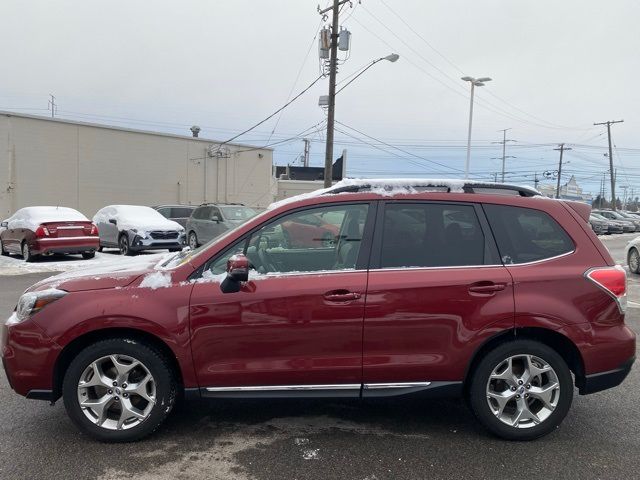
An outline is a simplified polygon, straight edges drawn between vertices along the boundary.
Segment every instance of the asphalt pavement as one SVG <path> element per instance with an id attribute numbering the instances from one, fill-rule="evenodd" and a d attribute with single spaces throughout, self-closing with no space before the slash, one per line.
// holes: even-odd
<path id="1" fill-rule="evenodd" d="M 152 437 L 134 444 L 116 445 L 98 443 L 79 433 L 67 417 L 60 401 L 53 407 L 44 402 L 23 399 L 10 390 L 4 372 L 0 373 L 0 479 L 248 479 L 357 479 L 362 480 L 447 478 L 456 479 L 491 478 L 636 479 L 640 477 L 640 375 L 637 365 L 621 387 L 588 396 L 575 396 L 571 411 L 559 429 L 543 439 L 526 443 L 505 442 L 492 437 L 478 425 L 462 401 L 398 399 L 373 402 L 345 401 L 225 401 L 185 403 Z M 21 291 L 51 273 L 0 277 L 0 318 L 8 317 Z M 640 276 L 631 276 L 627 324 L 640 333 Z M 630 236 L 623 235 L 605 239 L 605 243 L 617 261 L 623 262 L 623 249 Z"/>

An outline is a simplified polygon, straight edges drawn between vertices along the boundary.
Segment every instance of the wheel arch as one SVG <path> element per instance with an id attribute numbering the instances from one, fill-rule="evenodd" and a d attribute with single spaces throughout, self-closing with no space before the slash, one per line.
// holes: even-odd
<path id="1" fill-rule="evenodd" d="M 546 345 L 556 351 L 563 359 L 567 364 L 570 370 L 574 373 L 576 386 L 580 387 L 584 381 L 585 375 L 584 362 L 579 350 L 575 344 L 566 336 L 556 331 L 547 328 L 535 327 L 519 327 L 501 333 L 492 337 L 479 347 L 473 355 L 468 365 L 464 380 L 464 388 L 465 396 L 468 392 L 469 385 L 480 359 L 500 344 L 517 339 L 526 339 L 536 341 Z"/>
<path id="2" fill-rule="evenodd" d="M 116 327 L 112 328 L 100 329 L 88 332 L 74 339 L 66 345 L 58 356 L 55 363 L 53 371 L 51 401 L 57 401 L 62 396 L 62 386 L 65 373 L 72 361 L 78 353 L 88 346 L 98 341 L 113 338 L 130 338 L 145 343 L 154 347 L 164 355 L 173 371 L 180 391 L 184 388 L 183 376 L 181 368 L 175 355 L 171 348 L 160 338 L 143 330 L 133 328 L 121 327 Z"/>

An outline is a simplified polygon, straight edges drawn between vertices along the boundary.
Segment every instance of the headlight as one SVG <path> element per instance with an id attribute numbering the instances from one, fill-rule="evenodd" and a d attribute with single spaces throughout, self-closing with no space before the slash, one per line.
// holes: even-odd
<path id="1" fill-rule="evenodd" d="M 56 289 L 49 289 L 40 291 L 29 292 L 22 295 L 19 300 L 15 311 L 16 323 L 23 321 L 41 310 L 48 305 L 65 296 L 68 292 Z"/>

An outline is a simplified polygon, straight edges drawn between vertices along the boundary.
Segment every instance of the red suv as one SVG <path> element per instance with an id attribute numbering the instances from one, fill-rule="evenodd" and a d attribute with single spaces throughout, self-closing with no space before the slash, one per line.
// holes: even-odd
<path id="1" fill-rule="evenodd" d="M 2 330 L 2 360 L 13 390 L 29 398 L 57 401 L 61 396 L 70 417 L 81 430 L 103 441 L 135 441 L 156 429 L 170 412 L 178 396 L 210 398 L 337 397 L 364 398 L 412 394 L 465 396 L 478 420 L 492 432 L 506 439 L 529 440 L 556 429 L 570 409 L 575 385 L 583 395 L 619 385 L 627 375 L 635 358 L 635 335 L 625 324 L 626 276 L 589 227 L 589 206 L 545 198 L 528 188 L 446 181 L 403 182 L 345 181 L 330 189 L 281 203 L 197 250 L 181 252 L 156 264 L 138 264 L 110 271 L 64 274 L 42 281 L 26 291 Z M 311 214 L 321 215 L 340 229 L 330 243 L 320 235 L 314 241 L 298 245 L 285 241 L 285 226 Z"/>

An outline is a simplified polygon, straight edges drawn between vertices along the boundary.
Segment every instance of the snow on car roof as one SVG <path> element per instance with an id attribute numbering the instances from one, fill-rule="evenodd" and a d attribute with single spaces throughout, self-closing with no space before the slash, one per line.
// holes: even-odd
<path id="1" fill-rule="evenodd" d="M 34 206 L 20 209 L 14 215 L 8 219 L 9 227 L 13 229 L 18 228 L 24 228 L 32 230 L 36 230 L 40 224 L 52 222 L 78 221 L 85 222 L 90 221 L 82 214 L 73 208 L 54 206 Z"/>
<path id="2" fill-rule="evenodd" d="M 281 200 L 273 203 L 268 208 L 269 210 L 277 208 L 290 203 L 306 199 L 327 195 L 353 192 L 357 192 L 359 188 L 368 192 L 390 197 L 401 194 L 424 192 L 426 187 L 445 190 L 449 192 L 460 193 L 465 192 L 465 186 L 483 187 L 489 189 L 518 191 L 519 189 L 532 195 L 539 195 L 538 191 L 530 187 L 507 184 L 501 184 L 471 180 L 451 179 L 405 178 L 377 178 L 375 179 L 344 179 L 330 187 L 317 190 Z"/>

